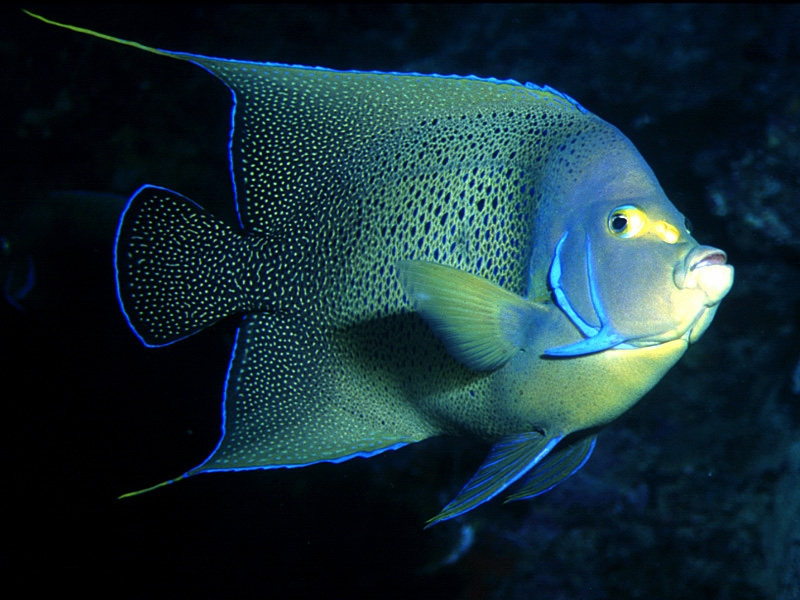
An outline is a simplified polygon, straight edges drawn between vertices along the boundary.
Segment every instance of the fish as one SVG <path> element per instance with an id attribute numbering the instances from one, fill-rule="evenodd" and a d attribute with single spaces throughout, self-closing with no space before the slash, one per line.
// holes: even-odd
<path id="1" fill-rule="evenodd" d="M 451 502 L 426 523 L 426 527 L 463 515 L 511 488 L 505 501 L 528 500 L 549 490 L 579 470 L 592 454 L 599 431 L 639 401 L 704 333 L 733 283 L 734 271 L 724 251 L 697 243 L 687 218 L 670 202 L 647 163 L 624 134 L 565 94 L 547 86 L 490 78 L 332 69 L 216 58 L 155 48 L 29 14 L 46 23 L 199 66 L 220 79 L 233 94 L 229 153 L 238 227 L 229 226 L 195 202 L 169 189 L 145 184 L 132 195 L 120 218 L 113 252 L 119 306 L 134 334 L 149 348 L 168 345 L 195 334 L 231 314 L 242 314 L 225 381 L 220 442 L 204 462 L 175 478 L 122 497 L 144 493 L 202 473 L 297 467 L 373 456 L 439 435 L 467 436 L 492 443 L 487 459 Z"/>

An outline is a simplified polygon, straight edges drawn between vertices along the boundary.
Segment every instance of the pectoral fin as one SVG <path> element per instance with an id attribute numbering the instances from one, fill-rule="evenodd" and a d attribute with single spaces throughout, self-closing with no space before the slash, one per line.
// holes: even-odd
<path id="1" fill-rule="evenodd" d="M 561 436 L 553 438 L 547 437 L 538 432 L 528 432 L 505 437 L 493 446 L 487 459 L 459 493 L 454 500 L 444 507 L 440 513 L 428 521 L 426 527 L 460 515 L 491 499 L 516 481 L 543 459 L 562 438 Z"/>
<path id="2" fill-rule="evenodd" d="M 501 367 L 524 346 L 525 338 L 534 311 L 538 310 L 535 304 L 484 279 L 447 266 L 424 261 L 401 261 L 396 266 L 398 277 L 406 294 L 419 314 L 431 327 L 453 357 L 472 369 L 486 371 Z"/>

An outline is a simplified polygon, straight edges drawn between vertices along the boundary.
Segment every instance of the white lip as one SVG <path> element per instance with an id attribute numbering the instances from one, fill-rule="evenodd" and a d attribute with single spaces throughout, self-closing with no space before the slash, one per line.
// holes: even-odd
<path id="1" fill-rule="evenodd" d="M 700 246 L 696 250 L 702 250 L 692 257 L 694 249 L 687 257 L 687 262 L 691 265 L 689 270 L 693 271 L 697 269 L 712 266 L 727 265 L 727 255 L 721 250 L 714 248 Z"/>
<path id="2" fill-rule="evenodd" d="M 727 255 L 721 250 L 707 246 L 696 246 L 676 266 L 673 275 L 676 286 L 681 289 L 695 289 L 701 291 L 705 296 L 704 305 L 708 307 L 718 304 L 731 288 L 733 281 L 734 268 L 727 263 Z"/>

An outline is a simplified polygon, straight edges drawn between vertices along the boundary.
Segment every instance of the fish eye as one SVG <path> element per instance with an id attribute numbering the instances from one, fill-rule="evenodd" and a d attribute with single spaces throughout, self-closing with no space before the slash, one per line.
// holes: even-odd
<path id="1" fill-rule="evenodd" d="M 624 205 L 614 209 L 609 215 L 607 223 L 608 230 L 616 237 L 623 238 L 629 238 L 635 236 L 641 231 L 645 224 L 646 218 L 644 211 L 632 205 Z"/>
<path id="2" fill-rule="evenodd" d="M 687 233 L 691 235 L 691 234 L 693 230 L 693 226 L 691 222 L 688 217 L 684 217 L 684 225 Z"/>

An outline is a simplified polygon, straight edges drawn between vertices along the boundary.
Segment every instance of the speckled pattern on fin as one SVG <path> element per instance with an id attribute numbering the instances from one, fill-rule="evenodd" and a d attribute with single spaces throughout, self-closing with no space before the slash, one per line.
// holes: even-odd
<path id="1" fill-rule="evenodd" d="M 246 316 L 238 332 L 227 378 L 223 415 L 223 435 L 216 449 L 204 463 L 188 472 L 187 476 L 205 472 L 303 466 L 319 462 L 338 462 L 358 456 L 366 457 L 424 439 L 435 433 L 407 404 L 388 405 L 376 394 L 349 395 L 349 391 L 360 384 L 355 373 L 342 363 L 340 355 L 335 352 L 336 336 L 318 323 L 280 314 L 260 313 Z"/>
<path id="2" fill-rule="evenodd" d="M 491 499 L 516 481 L 543 459 L 560 440 L 561 436 L 553 438 L 547 437 L 538 432 L 528 432 L 508 436 L 495 443 L 483 464 L 459 493 L 454 500 L 444 507 L 440 513 L 428 521 L 426 527 L 429 527 L 439 522 L 456 517 Z"/>
<path id="3" fill-rule="evenodd" d="M 522 487 L 516 492 L 507 497 L 506 502 L 532 498 L 548 491 L 574 474 L 584 465 L 591 455 L 596 442 L 597 435 L 589 435 L 569 444 L 563 442 L 539 462 L 534 469 L 527 474 Z"/>
<path id="4" fill-rule="evenodd" d="M 396 267 L 399 278 L 407 295 L 417 311 L 432 328 L 452 356 L 470 368 L 481 371 L 499 368 L 524 346 L 524 334 L 530 321 L 530 314 L 536 309 L 536 305 L 484 279 L 450 267 L 424 261 L 400 261 Z"/>
<path id="5" fill-rule="evenodd" d="M 146 346 L 162 346 L 182 339 L 245 307 L 240 289 L 232 285 L 238 272 L 244 271 L 239 250 L 244 240 L 234 231 L 197 204 L 175 192 L 154 186 L 142 186 L 131 198 L 122 213 L 117 232 L 115 263 L 118 298 L 122 309 L 132 329 Z"/>

